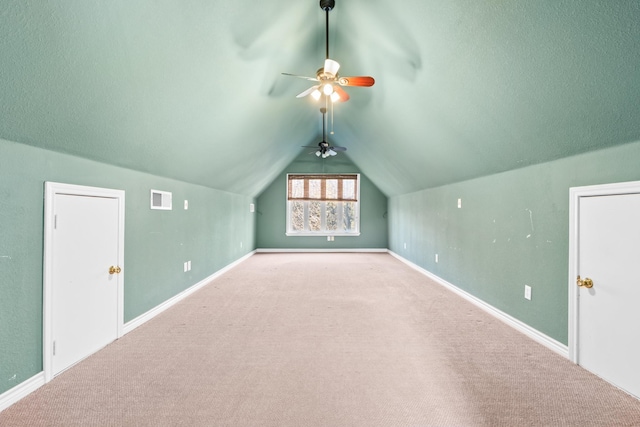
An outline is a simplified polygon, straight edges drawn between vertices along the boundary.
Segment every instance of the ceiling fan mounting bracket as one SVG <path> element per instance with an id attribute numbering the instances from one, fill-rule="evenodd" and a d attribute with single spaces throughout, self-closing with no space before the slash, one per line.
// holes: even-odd
<path id="1" fill-rule="evenodd" d="M 319 82 L 324 83 L 330 82 L 335 80 L 336 76 L 330 73 L 325 73 L 324 68 L 325 67 L 318 69 L 317 74 L 316 72 L 316 77 Z"/>
<path id="2" fill-rule="evenodd" d="M 329 11 L 333 9 L 335 5 L 335 0 L 320 0 L 319 5 L 320 3 L 320 8 L 325 11 Z"/>

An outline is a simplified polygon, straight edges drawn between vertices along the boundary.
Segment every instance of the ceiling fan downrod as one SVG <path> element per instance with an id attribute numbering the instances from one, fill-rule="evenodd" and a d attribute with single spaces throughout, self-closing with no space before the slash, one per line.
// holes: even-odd
<path id="1" fill-rule="evenodd" d="M 326 15 L 326 59 L 329 59 L 329 12 L 334 8 L 335 4 L 335 0 L 320 0 L 320 8 L 325 11 Z"/>

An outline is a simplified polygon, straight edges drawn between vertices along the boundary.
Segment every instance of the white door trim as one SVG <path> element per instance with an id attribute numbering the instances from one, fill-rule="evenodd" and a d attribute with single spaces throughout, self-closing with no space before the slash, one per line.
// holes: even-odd
<path id="1" fill-rule="evenodd" d="M 569 359 L 575 363 L 579 363 L 578 346 L 578 291 L 576 283 L 576 278 L 578 274 L 579 244 L 578 246 L 579 228 L 579 202 L 581 197 L 600 196 L 628 194 L 640 193 L 640 181 L 628 182 L 578 187 L 570 188 L 570 207 L 569 250 L 568 305 L 568 337 Z"/>
<path id="2" fill-rule="evenodd" d="M 125 197 L 125 192 L 121 190 L 76 185 L 52 182 L 45 182 L 44 219 L 43 301 L 43 367 L 45 382 L 49 382 L 53 377 L 53 349 L 52 326 L 52 311 L 53 297 L 52 293 L 53 277 L 53 239 L 55 203 L 55 195 L 60 194 L 82 196 L 115 198 L 119 200 L 119 212 L 118 261 L 118 265 L 124 270 L 124 225 L 125 211 L 124 207 Z M 119 338 L 123 335 L 124 301 L 123 297 L 124 289 L 124 274 L 120 273 L 117 278 L 117 296 L 118 312 L 117 337 Z"/>

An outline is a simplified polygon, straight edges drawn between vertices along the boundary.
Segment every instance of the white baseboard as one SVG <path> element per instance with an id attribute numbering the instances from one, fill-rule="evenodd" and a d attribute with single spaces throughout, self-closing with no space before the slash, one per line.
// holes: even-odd
<path id="1" fill-rule="evenodd" d="M 257 253 L 326 253 L 347 253 L 345 252 L 354 253 L 387 253 L 389 249 L 383 248 L 351 248 L 341 249 L 337 248 L 333 249 L 307 249 L 285 248 L 260 248 L 255 251 Z"/>
<path id="2" fill-rule="evenodd" d="M 41 372 L 26 380 L 0 395 L 0 412 L 17 402 L 40 387 L 45 384 L 44 372 Z"/>
<path id="3" fill-rule="evenodd" d="M 150 320 L 206 285 L 223 274 L 247 259 L 253 255 L 256 251 L 252 251 L 239 259 L 226 266 L 192 286 L 141 315 L 130 321 L 125 324 L 123 330 L 123 334 L 126 334 Z"/>
<path id="4" fill-rule="evenodd" d="M 411 267 L 470 302 L 486 312 L 507 324 L 537 342 L 566 358 L 569 358 L 569 353 L 568 346 L 563 344 L 517 319 L 507 314 L 478 298 L 461 289 L 412 262 L 389 250 L 388 253 L 401 261 Z"/>

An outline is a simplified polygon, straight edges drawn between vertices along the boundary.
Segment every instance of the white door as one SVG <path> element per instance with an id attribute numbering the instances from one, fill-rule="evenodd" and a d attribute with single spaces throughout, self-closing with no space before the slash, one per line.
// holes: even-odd
<path id="1" fill-rule="evenodd" d="M 640 263 L 640 194 L 636 193 L 600 195 L 596 194 L 577 197 L 577 258 L 574 281 L 576 304 L 575 314 L 577 323 L 575 361 L 586 369 L 632 394 L 640 397 L 640 371 L 637 364 L 640 358 L 640 277 L 636 270 Z M 578 274 L 582 282 L 578 284 Z"/>
<path id="2" fill-rule="evenodd" d="M 49 379 L 110 343 L 121 335 L 122 316 L 121 312 L 122 262 L 122 198 L 105 195 L 69 194 L 60 191 L 51 195 L 52 228 L 46 232 L 49 237 L 46 259 L 48 279 L 45 291 L 46 305 L 50 315 L 45 317 L 46 331 L 45 351 L 50 351 L 50 368 Z"/>

